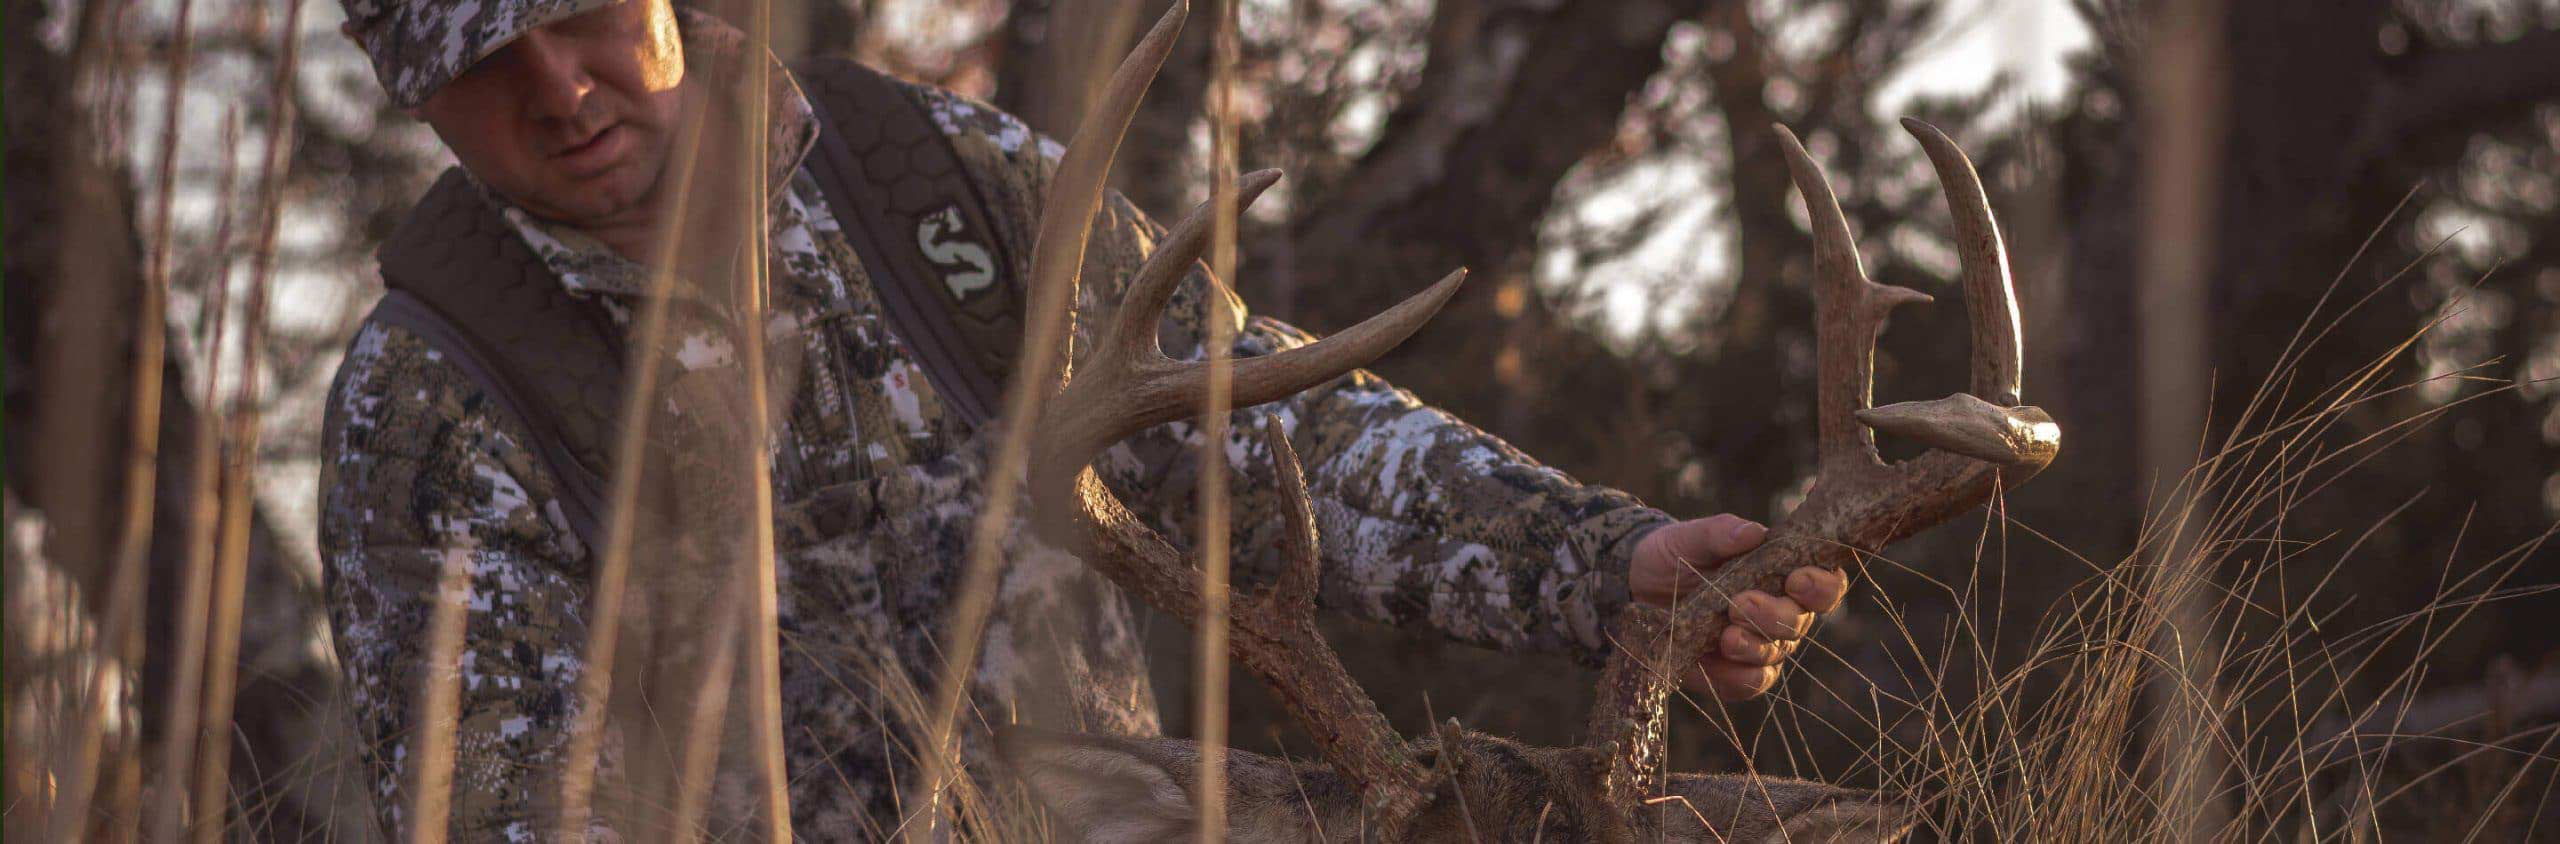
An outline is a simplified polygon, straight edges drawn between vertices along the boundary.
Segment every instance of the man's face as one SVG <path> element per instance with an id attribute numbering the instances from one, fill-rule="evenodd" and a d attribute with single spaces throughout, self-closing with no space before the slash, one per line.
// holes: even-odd
<path id="1" fill-rule="evenodd" d="M 669 0 L 630 0 L 529 30 L 436 91 L 415 112 L 432 126 L 463 166 L 500 193 L 535 215 L 580 227 L 602 227 L 644 218 L 668 156 L 683 103 L 684 56 Z"/>

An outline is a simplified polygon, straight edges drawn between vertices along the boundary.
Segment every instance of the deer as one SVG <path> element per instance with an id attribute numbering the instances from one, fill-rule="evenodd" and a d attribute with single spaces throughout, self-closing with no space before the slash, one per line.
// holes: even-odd
<path id="1" fill-rule="evenodd" d="M 998 755 L 1066 832 L 1093 841 L 1153 841 L 1196 835 L 1197 800 L 1224 799 L 1233 841 L 1373 840 L 1744 841 L 1897 841 L 1922 821 L 1921 803 L 1908 796 L 1761 776 L 1664 771 L 1668 705 L 1683 666 L 1694 664 L 1727 626 L 1731 596 L 1756 587 L 1778 594 L 1785 574 L 1801 566 L 1853 567 L 1885 546 L 1964 513 L 2037 474 L 2058 454 L 2060 428 L 2044 410 L 2021 404 L 2021 332 L 2004 244 L 1979 176 L 1957 144 L 1932 126 L 1904 119 L 1938 175 L 1952 217 L 1971 332 L 1968 390 L 1941 399 L 1872 406 L 1874 345 L 1892 308 L 1931 300 L 1925 293 L 1869 281 L 1828 178 L 1789 129 L 1773 126 L 1812 224 L 1817 299 L 1817 472 L 1810 490 L 1752 552 L 1727 562 L 1668 609 L 1632 603 L 1612 621 L 1613 649 L 1579 747 L 1538 748 L 1446 723 L 1414 741 L 1399 736 L 1314 626 L 1318 533 L 1296 456 L 1276 421 L 1261 429 L 1282 489 L 1286 566 L 1268 587 L 1233 599 L 1229 655 L 1270 688 L 1321 753 L 1322 764 L 1300 764 L 1229 750 L 1226 795 L 1195 795 L 1200 749 L 1181 739 L 1074 735 L 1009 728 L 995 737 Z M 1159 347 L 1158 323 L 1175 289 L 1207 248 L 1214 210 L 1207 202 L 1176 224 L 1129 282 L 1123 303 L 1079 361 L 1068 354 L 1085 245 L 1119 141 L 1188 13 L 1177 1 L 1121 64 L 1057 165 L 1033 250 L 1024 371 L 1036 398 L 1026 466 L 1033 527 L 1045 541 L 1076 554 L 1128 594 L 1185 621 L 1202 617 L 1199 569 L 1109 492 L 1088 465 L 1107 448 L 1144 429 L 1197 414 L 1210 387 L 1208 363 L 1174 361 Z M 1367 365 L 1417 331 L 1460 289 L 1462 269 L 1364 322 L 1297 349 L 1231 361 L 1233 407 L 1244 408 L 1281 399 Z M 1929 446 L 1922 455 L 1887 464 L 1877 453 L 1876 431 Z M 1262 170 L 1238 179 L 1237 213 L 1279 177 Z"/>

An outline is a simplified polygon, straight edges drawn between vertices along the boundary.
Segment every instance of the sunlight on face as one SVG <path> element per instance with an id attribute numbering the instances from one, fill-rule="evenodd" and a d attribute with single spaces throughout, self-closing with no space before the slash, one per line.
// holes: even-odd
<path id="1" fill-rule="evenodd" d="M 532 29 L 475 65 L 431 96 L 417 111 L 471 173 L 534 215 L 584 228 L 611 226 L 645 216 L 664 167 L 683 105 L 684 56 L 672 9 L 667 0 L 631 0 Z"/>

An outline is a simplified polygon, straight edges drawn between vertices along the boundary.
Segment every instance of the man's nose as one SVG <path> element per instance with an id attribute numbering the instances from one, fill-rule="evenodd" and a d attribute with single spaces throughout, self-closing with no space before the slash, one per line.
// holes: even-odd
<path id="1" fill-rule="evenodd" d="M 522 36 L 516 44 L 520 49 L 523 93 L 535 119 L 571 119 L 578 114 L 584 98 L 596 85 L 575 52 L 564 42 L 536 28 Z"/>

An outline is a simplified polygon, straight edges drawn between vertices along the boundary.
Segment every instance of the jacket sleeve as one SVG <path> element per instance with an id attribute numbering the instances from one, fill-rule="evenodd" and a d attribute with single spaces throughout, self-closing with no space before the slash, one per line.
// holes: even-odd
<path id="1" fill-rule="evenodd" d="M 1304 469 L 1322 550 L 1321 602 L 1332 609 L 1391 626 L 1425 625 L 1461 642 L 1484 647 L 1565 652 L 1595 663 L 1607 655 L 1606 622 L 1629 599 L 1625 575 L 1635 540 L 1671 518 L 1618 490 L 1583 484 L 1363 369 L 1275 403 L 1234 413 L 1223 445 L 1234 497 L 1231 547 L 1240 581 L 1268 582 L 1279 572 L 1281 513 L 1274 466 L 1259 433 L 1264 416 L 1278 417 Z M 1197 424 L 1177 421 L 1134 436 L 1104 462 L 1114 488 L 1160 528 L 1188 545 L 1202 441 Z M 1196 270 L 1168 313 L 1167 353 L 1181 359 L 1200 359 L 1200 325 L 1224 318 L 1236 327 L 1233 355 L 1244 359 L 1310 344 L 1316 337 L 1276 320 L 1251 316 L 1204 272 Z M 1119 252 L 1127 265 L 1157 239 L 1153 227 L 1115 196 L 1113 202 L 1143 237 L 1114 236 L 1092 248 Z"/>
<path id="2" fill-rule="evenodd" d="M 461 370 L 403 330 L 374 323 L 361 328 L 331 390 L 324 436 L 320 539 L 329 616 L 378 819 L 394 837 L 406 837 L 420 693 L 440 579 L 451 573 L 467 577 L 465 624 L 456 668 L 459 700 L 449 832 L 457 840 L 534 840 L 548 837 L 551 811 L 543 799 L 557 778 L 579 677 L 587 590 L 584 556 L 558 512 L 554 489 L 517 432 Z"/>
<path id="3" fill-rule="evenodd" d="M 1233 542 L 1239 579 L 1266 582 L 1278 572 L 1278 508 L 1270 460 L 1259 439 L 1260 417 L 1276 414 L 1304 464 L 1323 549 L 1322 603 L 1341 612 L 1390 625 L 1426 625 L 1465 643 L 1496 648 L 1562 651 L 1596 663 L 1608 653 L 1604 624 L 1628 599 L 1625 571 L 1637 538 L 1672 519 L 1621 491 L 1580 483 L 1365 371 L 1356 371 L 1281 402 L 1236 413 L 1224 450 L 1234 477 Z M 945 92 L 922 90 L 965 160 L 988 180 L 1021 251 L 1027 254 L 1058 147 L 995 109 Z M 1196 425 L 1179 421 L 1139 434 L 1097 462 L 1107 482 L 1133 509 L 1178 542 L 1188 543 L 1200 444 Z M 1198 358 L 1201 328 L 1214 318 L 1235 327 L 1237 357 L 1268 354 L 1312 342 L 1313 336 L 1276 320 L 1251 316 L 1229 290 L 1197 266 L 1169 306 L 1162 336 L 1169 355 Z M 1088 250 L 1079 320 L 1080 348 L 1091 348 L 1090 332 L 1110 316 L 1126 283 L 1165 231 L 1114 191 L 1107 197 Z"/>

